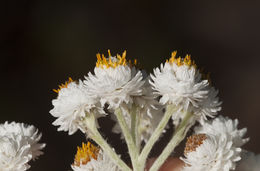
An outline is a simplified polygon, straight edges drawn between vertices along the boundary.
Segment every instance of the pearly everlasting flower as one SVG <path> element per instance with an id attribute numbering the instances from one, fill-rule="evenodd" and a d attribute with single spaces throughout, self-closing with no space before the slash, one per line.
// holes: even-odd
<path id="1" fill-rule="evenodd" d="M 19 143 L 19 141 L 25 142 L 29 144 L 29 149 L 31 156 L 32 154 L 32 159 L 36 159 L 39 156 L 43 154 L 43 152 L 41 151 L 45 146 L 47 144 L 41 143 L 38 142 L 40 141 L 42 134 L 37 132 L 39 130 L 32 125 L 27 125 L 23 123 L 10 122 L 12 123 L 5 122 L 4 124 L 0 124 L 0 137 L 7 137 L 10 135 L 14 137 L 18 136 L 17 137 Z"/>
<path id="2" fill-rule="evenodd" d="M 40 155 L 44 154 L 41 150 L 45 147 L 45 144 L 41 143 L 39 143 L 40 138 L 41 140 L 41 135 L 35 127 L 31 125 L 26 125 L 22 123 L 10 122 L 12 123 L 5 122 L 4 124 L 0 124 L 0 170 L 3 171 L 22 171 L 26 170 L 30 168 L 30 166 L 28 163 L 30 160 L 35 159 Z"/>
<path id="3" fill-rule="evenodd" d="M 240 160 L 240 155 L 241 149 L 233 146 L 233 142 L 224 134 L 216 136 L 209 135 L 203 134 L 198 134 L 192 136 L 188 138 L 186 145 L 184 154 L 185 158 L 180 158 L 186 163 L 182 170 L 185 171 L 225 171 L 234 170 L 236 166 L 236 162 Z"/>
<path id="4" fill-rule="evenodd" d="M 85 133 L 85 128 L 84 130 L 82 121 L 85 116 L 86 116 L 86 113 L 95 113 L 96 118 L 101 116 L 105 113 L 98 107 L 98 100 L 95 96 L 91 96 L 87 93 L 87 89 L 83 84 L 83 83 L 80 79 L 78 83 L 74 82 L 70 77 L 69 81 L 64 84 L 62 84 L 58 90 L 53 90 L 58 93 L 58 97 L 52 101 L 52 103 L 54 107 L 50 112 L 50 114 L 57 118 L 53 123 L 53 125 L 60 126 L 57 131 L 68 131 L 69 135 L 74 134 L 78 129 L 82 129 L 80 130 Z"/>
<path id="5" fill-rule="evenodd" d="M 250 140 L 248 139 L 250 138 L 243 138 L 247 131 L 247 129 L 246 128 L 240 129 L 238 129 L 238 121 L 237 119 L 233 120 L 227 117 L 220 116 L 214 119 L 215 120 L 205 122 L 202 126 L 198 126 L 194 128 L 196 134 L 202 134 L 219 135 L 224 134 L 228 136 L 231 141 L 232 139 L 233 145 L 233 146 L 240 147 Z"/>
<path id="6" fill-rule="evenodd" d="M 107 103 L 110 109 L 115 109 L 119 107 L 122 103 L 127 104 L 133 104 L 133 97 L 141 95 L 142 91 L 142 86 L 144 83 L 142 73 L 133 66 L 131 62 L 126 60 L 126 52 L 124 52 L 122 56 L 118 55 L 116 57 L 112 57 L 109 50 L 109 58 L 107 58 L 103 55 L 97 54 L 97 61 L 96 66 L 94 70 L 94 74 L 90 73 L 85 78 L 84 84 L 88 87 L 90 95 L 96 95 L 100 97 L 100 101 L 103 107 Z"/>
<path id="7" fill-rule="evenodd" d="M 88 144 L 87 145 L 83 143 L 81 148 L 78 147 L 78 150 L 76 155 L 75 158 L 74 164 L 71 165 L 72 169 L 75 171 L 101 171 L 105 170 L 110 171 L 121 171 L 102 150 L 88 142 Z"/>
<path id="8" fill-rule="evenodd" d="M 165 64 L 161 64 L 160 69 L 158 68 L 154 69 L 154 75 L 151 75 L 152 81 L 150 82 L 152 85 L 154 90 L 161 96 L 160 103 L 165 104 L 172 104 L 176 105 L 179 109 L 179 114 L 173 116 L 174 123 L 178 125 L 179 120 L 183 118 L 182 112 L 193 112 L 195 115 L 197 120 L 204 121 L 208 117 L 213 117 L 221 110 L 219 101 L 217 95 L 217 91 L 209 85 L 209 81 L 207 79 L 203 79 L 202 75 L 197 68 L 194 61 L 192 61 L 188 55 L 183 59 L 181 58 L 176 58 L 176 51 L 172 53 L 172 57 L 168 60 L 167 60 Z"/>
<path id="9" fill-rule="evenodd" d="M 237 167 L 236 170 L 237 171 L 259 171 L 260 165 L 260 154 L 257 155 L 251 152 L 244 151 L 246 152 L 243 152 L 241 157 L 242 157 L 241 161 L 239 162 Z"/>
<path id="10" fill-rule="evenodd" d="M 199 117 L 199 120 L 202 125 L 207 119 L 207 117 L 214 118 L 217 113 L 217 112 L 221 110 L 221 107 L 220 107 L 222 103 L 219 99 L 217 95 L 218 95 L 218 91 L 213 87 L 211 87 L 209 88 L 208 97 L 202 101 L 200 107 L 195 110 L 194 113 L 195 115 Z M 198 116 L 202 116 L 200 117 Z"/>
<path id="11" fill-rule="evenodd" d="M 30 168 L 28 164 L 28 162 L 32 159 L 31 148 L 30 144 L 20 135 L 16 135 L 12 133 L 8 135 L 10 136 L 1 136 L 0 139 L 0 170 L 3 171 L 24 171 Z"/>

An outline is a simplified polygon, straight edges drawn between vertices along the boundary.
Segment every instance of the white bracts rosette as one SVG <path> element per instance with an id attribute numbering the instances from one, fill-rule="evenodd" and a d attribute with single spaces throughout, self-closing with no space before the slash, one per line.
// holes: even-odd
<path id="1" fill-rule="evenodd" d="M 209 117 L 214 117 L 221 108 L 220 106 L 221 102 L 219 102 L 217 95 L 218 92 L 209 84 L 209 80 L 207 78 L 203 78 L 203 76 L 197 68 L 195 62 L 191 60 L 190 56 L 188 54 L 184 59 L 180 58 L 176 58 L 176 51 L 172 53 L 172 57 L 163 64 L 161 64 L 160 68 L 155 68 L 153 76 L 151 74 L 152 81 L 150 82 L 152 85 L 154 90 L 161 96 L 160 103 L 168 105 L 169 104 L 174 104 L 179 108 L 179 112 L 173 116 L 174 125 L 178 125 L 180 121 L 184 117 L 183 113 L 189 112 L 194 114 L 194 119 L 193 121 L 197 120 L 203 122 Z"/>
<path id="2" fill-rule="evenodd" d="M 41 138 L 41 133 L 38 133 L 38 129 L 31 125 L 26 125 L 22 123 L 10 122 L 12 123 L 5 122 L 4 124 L 0 124 L 0 170 L 3 171 L 24 171 L 30 168 L 29 161 L 36 159 L 41 155 L 44 153 L 41 150 L 47 145 L 43 143 L 39 143 L 39 142 Z"/>

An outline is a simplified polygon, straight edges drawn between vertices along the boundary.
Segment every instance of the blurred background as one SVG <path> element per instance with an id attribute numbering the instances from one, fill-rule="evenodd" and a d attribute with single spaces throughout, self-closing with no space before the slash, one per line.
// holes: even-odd
<path id="1" fill-rule="evenodd" d="M 95 54 L 99 52 L 106 53 L 107 49 L 111 49 L 112 54 L 120 53 L 126 49 L 128 58 L 132 59 L 137 58 L 142 67 L 149 72 L 167 59 L 173 50 L 178 50 L 178 54 L 183 56 L 187 53 L 192 55 L 198 65 L 211 73 L 211 78 L 214 85 L 220 91 L 219 95 L 223 103 L 223 109 L 220 114 L 239 119 L 240 123 L 240 128 L 247 127 L 250 141 L 244 148 L 248 150 L 260 153 L 259 123 L 260 119 L 259 101 L 260 91 L 260 56 L 259 52 L 260 46 L 260 13 L 259 9 L 260 1 L 228 0 L 204 0 L 190 1 L 186 0 L 150 1 L 137 1 L 117 0 L 113 1 L 63 0 L 5 0 L 0 2 L 0 38 L 1 102 L 0 122 L 10 121 L 23 122 L 35 125 L 43 134 L 42 141 L 48 144 L 44 150 L 45 154 L 38 160 L 32 163 L 32 171 L 56 170 L 60 171 L 69 170 L 78 146 L 86 138 L 79 132 L 69 137 L 66 132 L 57 132 L 57 128 L 51 124 L 55 119 L 48 113 L 52 106 L 51 101 L 58 95 L 51 90 L 66 81 L 69 76 L 76 80 L 82 77 L 94 69 L 96 58 Z M 110 143 L 117 147 L 118 152 L 124 152 L 124 146 L 119 140 L 117 135 L 111 135 L 108 139 Z M 109 132 L 114 123 L 102 120 L 103 131 Z M 161 144 L 156 149 L 153 154 L 158 154 L 166 142 L 164 138 Z"/>

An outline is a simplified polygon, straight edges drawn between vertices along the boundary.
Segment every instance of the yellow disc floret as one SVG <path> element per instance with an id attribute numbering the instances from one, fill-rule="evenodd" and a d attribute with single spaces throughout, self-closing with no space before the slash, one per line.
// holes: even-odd
<path id="1" fill-rule="evenodd" d="M 100 54 L 99 52 L 96 56 L 97 56 L 96 68 L 97 67 L 105 68 L 103 67 L 110 68 L 108 67 L 116 68 L 116 67 L 121 65 L 125 66 L 128 65 L 130 66 L 135 65 L 137 64 L 137 60 L 135 59 L 133 63 L 132 62 L 131 60 L 127 60 L 126 57 L 126 51 L 124 51 L 122 55 L 117 54 L 117 56 L 116 57 L 112 57 L 110 50 L 108 50 L 108 54 L 109 56 L 107 59 L 104 54 Z"/>
<path id="2" fill-rule="evenodd" d="M 97 160 L 99 151 L 100 149 L 94 145 L 89 142 L 87 144 L 83 143 L 82 142 L 82 147 L 78 147 L 77 149 L 77 153 L 76 153 L 74 161 L 74 165 L 79 166 L 82 164 L 84 165 L 88 163 L 91 159 L 93 159 Z"/>
<path id="3" fill-rule="evenodd" d="M 191 60 L 191 56 L 190 55 L 186 55 L 185 58 L 181 58 L 181 57 L 176 58 L 177 51 L 173 51 L 175 52 L 172 52 L 171 58 L 168 60 L 166 60 L 166 62 L 171 64 L 175 63 L 177 66 L 181 66 L 184 65 L 196 67 L 195 61 L 193 60 Z"/>
<path id="4" fill-rule="evenodd" d="M 63 88 L 67 88 L 68 84 L 74 81 L 71 79 L 73 78 L 69 77 L 68 81 L 67 81 L 63 84 L 59 85 L 59 88 L 57 89 L 53 89 L 54 92 L 59 93 L 59 91 Z"/>

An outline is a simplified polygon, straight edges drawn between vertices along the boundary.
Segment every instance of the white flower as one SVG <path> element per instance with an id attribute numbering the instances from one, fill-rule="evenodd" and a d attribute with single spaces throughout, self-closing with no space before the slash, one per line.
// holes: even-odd
<path id="1" fill-rule="evenodd" d="M 74 134 L 79 128 L 85 134 L 85 130 L 82 125 L 82 123 L 83 118 L 87 115 L 85 114 L 88 113 L 94 112 L 96 118 L 101 116 L 103 116 L 98 114 L 103 114 L 103 111 L 98 107 L 97 98 L 93 96 L 89 96 L 87 92 L 87 88 L 83 85 L 83 83 L 80 79 L 78 83 L 74 82 L 70 77 L 70 80 L 63 85 L 60 86 L 60 89 L 56 90 L 57 94 L 58 92 L 58 97 L 52 101 L 52 103 L 54 107 L 50 112 L 53 116 L 58 118 L 53 122 L 53 125 L 60 126 L 57 131 L 68 131 L 69 135 Z"/>
<path id="2" fill-rule="evenodd" d="M 78 151 L 76 156 L 75 157 L 74 165 L 73 163 L 71 166 L 74 171 L 116 171 L 120 171 L 120 170 L 117 165 L 115 165 L 109 157 L 101 150 L 89 143 L 87 145 L 85 144 L 82 145 L 82 148 L 78 148 Z"/>
<path id="3" fill-rule="evenodd" d="M 0 170 L 3 171 L 24 171 L 30 168 L 31 167 L 27 164 L 32 158 L 31 150 L 31 146 L 25 138 L 21 135 L 17 135 L 13 133 L 9 133 L 9 135 L 7 136 L 1 136 L 0 139 Z"/>
<path id="4" fill-rule="evenodd" d="M 12 123 L 5 122 L 4 124 L 0 124 L 0 137 L 7 137 L 10 135 L 16 137 L 16 135 L 19 143 L 20 141 L 28 143 L 30 148 L 29 149 L 31 156 L 32 154 L 32 159 L 36 159 L 39 156 L 43 154 L 43 152 L 41 151 L 45 146 L 47 144 L 41 143 L 37 143 L 40 141 L 42 134 L 37 132 L 39 130 L 32 125 L 27 125 L 23 123 L 10 122 Z M 1 149 L 1 145 L 0 147 Z"/>
<path id="5" fill-rule="evenodd" d="M 241 151 L 241 149 L 232 146 L 233 142 L 224 134 L 216 136 L 202 134 L 198 134 L 190 137 L 187 142 L 185 150 L 185 158 L 180 158 L 186 163 L 182 171 L 225 171 L 234 170 L 236 166 L 236 162 L 241 159 L 239 154 Z"/>
<path id="6" fill-rule="evenodd" d="M 238 120 L 232 120 L 227 117 L 220 116 L 211 121 L 206 121 L 203 125 L 195 127 L 195 135 L 188 139 L 185 150 L 185 157 L 187 158 L 182 160 L 188 165 L 185 166 L 184 171 L 194 170 L 203 171 L 223 171 L 234 170 L 236 167 L 236 162 L 240 160 L 241 153 L 242 149 L 240 147 L 250 140 L 247 138 L 243 138 L 246 132 L 246 128 L 240 129 L 237 128 L 238 124 Z M 204 139 L 198 138 L 199 137 L 204 137 Z"/>
<path id="7" fill-rule="evenodd" d="M 85 78 L 84 84 L 86 84 L 89 90 L 90 95 L 97 95 L 100 99 L 102 106 L 103 106 L 107 103 L 110 109 L 115 109 L 119 107 L 122 103 L 129 104 L 133 104 L 133 97 L 141 95 L 142 91 L 141 87 L 144 83 L 142 73 L 135 68 L 131 66 L 131 65 L 126 59 L 126 52 L 123 53 L 122 58 L 119 54 L 117 57 L 112 57 L 109 51 L 109 58 L 105 58 L 103 55 L 97 54 L 98 61 L 94 70 L 94 74 L 89 72 L 88 77 Z"/>
<path id="8" fill-rule="evenodd" d="M 238 129 L 238 121 L 237 119 L 233 120 L 227 117 L 220 116 L 214 119 L 215 120 L 205 122 L 202 126 L 195 127 L 194 129 L 196 134 L 202 134 L 219 135 L 224 134 L 228 136 L 232 141 L 233 142 L 233 146 L 240 147 L 250 140 L 248 139 L 250 138 L 243 138 L 247 131 L 247 129 L 246 128 L 240 129 Z"/>
<path id="9" fill-rule="evenodd" d="M 222 102 L 220 101 L 219 100 L 218 95 L 218 91 L 213 87 L 211 87 L 209 88 L 208 97 L 201 102 L 200 107 L 195 110 L 194 113 L 196 115 L 200 118 L 199 119 L 200 123 L 205 123 L 203 122 L 207 120 L 206 116 L 207 117 L 214 118 L 217 114 L 217 112 L 221 110 L 221 106 Z M 201 117 L 198 116 L 203 116 Z"/>
<path id="10" fill-rule="evenodd" d="M 240 162 L 239 162 L 237 167 L 236 170 L 237 171 L 259 171 L 260 165 L 260 154 L 257 155 L 251 152 L 243 152 L 242 154 L 242 158 Z"/>
<path id="11" fill-rule="evenodd" d="M 154 75 L 151 75 L 152 80 L 151 83 L 155 91 L 161 96 L 160 103 L 165 104 L 173 104 L 179 107 L 179 113 L 188 112 L 193 112 L 195 115 L 197 120 L 202 121 L 206 119 L 206 117 L 211 117 L 216 116 L 217 112 L 221 110 L 220 105 L 221 104 L 218 100 L 217 95 L 217 91 L 209 85 L 209 81 L 206 79 L 202 79 L 202 75 L 197 69 L 195 64 L 188 55 L 183 59 L 179 58 L 175 58 L 177 52 L 173 52 L 171 59 L 164 64 L 165 65 L 161 64 L 160 70 L 159 68 L 154 69 Z M 173 116 L 174 124 L 178 124 L 179 120 L 183 119 L 184 115 L 178 114 Z"/>

